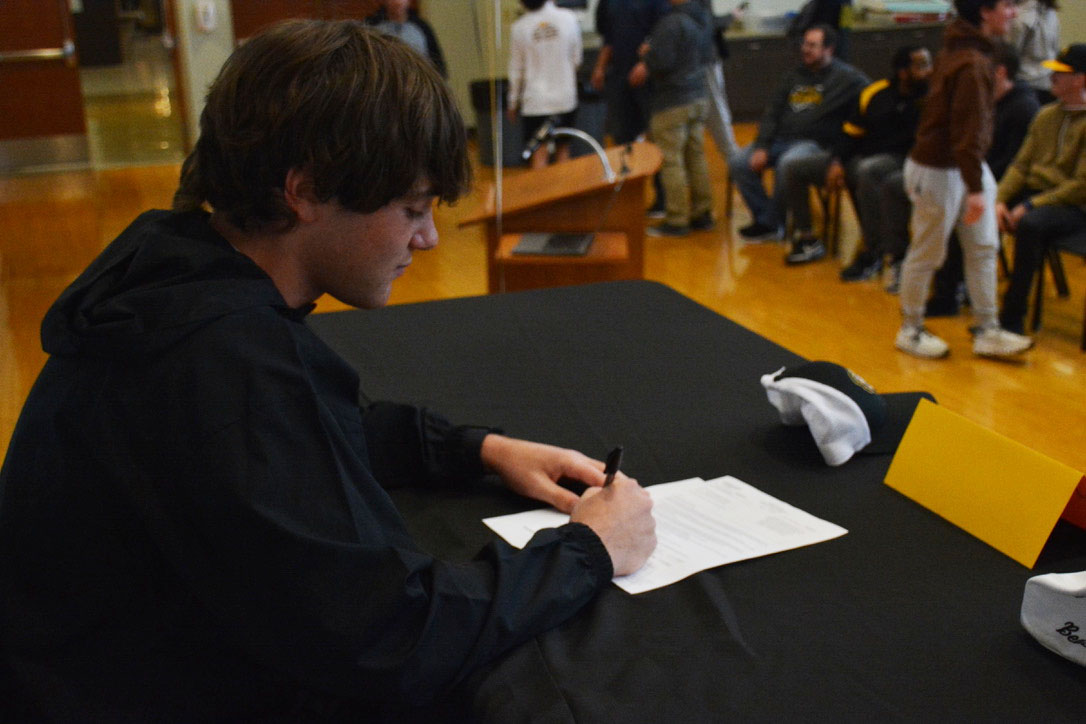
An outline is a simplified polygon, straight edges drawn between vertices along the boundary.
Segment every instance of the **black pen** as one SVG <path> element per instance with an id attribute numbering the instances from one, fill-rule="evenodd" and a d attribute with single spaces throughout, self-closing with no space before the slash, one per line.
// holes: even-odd
<path id="1" fill-rule="evenodd" d="M 613 480 L 620 467 L 623 451 L 623 446 L 616 446 L 607 456 L 604 470 L 605 478 L 604 487 L 609 486 Z"/>

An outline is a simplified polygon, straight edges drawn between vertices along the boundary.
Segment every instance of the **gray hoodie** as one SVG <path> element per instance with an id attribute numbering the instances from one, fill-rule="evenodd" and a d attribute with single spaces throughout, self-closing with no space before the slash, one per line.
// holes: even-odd
<path id="1" fill-rule="evenodd" d="M 801 65 L 786 75 L 777 86 L 760 124 L 755 146 L 768 149 L 776 140 L 813 140 L 825 146 L 835 140 L 844 120 L 861 92 L 870 82 L 866 75 L 847 63 L 834 59 L 827 67 L 815 70 Z"/>
<path id="2" fill-rule="evenodd" d="M 644 58 L 653 82 L 651 104 L 653 112 L 687 104 L 707 96 L 703 68 L 714 60 L 714 47 L 712 43 L 713 22 L 711 16 L 699 2 L 688 1 L 677 5 L 655 25 L 649 39 L 650 49 Z"/>

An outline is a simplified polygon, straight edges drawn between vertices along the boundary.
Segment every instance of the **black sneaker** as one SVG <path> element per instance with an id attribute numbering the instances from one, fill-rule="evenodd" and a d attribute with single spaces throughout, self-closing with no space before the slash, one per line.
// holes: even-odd
<path id="1" fill-rule="evenodd" d="M 715 222 L 712 216 L 711 212 L 707 211 L 691 219 L 689 225 L 690 229 L 699 231 L 710 230 L 715 227 Z"/>
<path id="2" fill-rule="evenodd" d="M 654 219 L 662 219 L 666 217 L 666 208 L 663 200 L 658 198 L 647 210 L 646 213 L 647 218 Z"/>
<path id="3" fill-rule="evenodd" d="M 815 261 L 823 258 L 826 254 L 826 250 L 824 245 L 820 239 L 809 237 L 800 237 L 794 241 L 790 252 L 786 257 L 786 263 L 790 265 L 799 265 Z"/>
<path id="4" fill-rule="evenodd" d="M 780 228 L 773 227 L 755 222 L 739 229 L 738 232 L 746 241 L 766 241 L 771 240 L 776 241 L 782 239 L 783 233 Z"/>
<path id="5" fill-rule="evenodd" d="M 677 237 L 686 236 L 689 232 L 689 227 L 685 226 L 679 226 L 665 222 L 654 226 L 651 226 L 646 229 L 646 235 L 654 237 Z"/>
<path id="6" fill-rule="evenodd" d="M 840 279 L 845 282 L 856 282 L 869 280 L 876 277 L 881 271 L 882 267 L 882 261 L 872 255 L 865 252 L 861 252 L 850 265 L 841 271 L 840 275 Z"/>

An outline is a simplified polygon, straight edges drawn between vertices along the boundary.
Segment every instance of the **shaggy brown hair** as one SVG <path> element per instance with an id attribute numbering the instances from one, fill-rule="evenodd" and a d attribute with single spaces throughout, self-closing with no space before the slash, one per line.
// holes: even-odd
<path id="1" fill-rule="evenodd" d="M 206 203 L 243 231 L 291 229 L 298 219 L 282 197 L 286 175 L 292 168 L 308 173 L 318 201 L 335 201 L 348 210 L 369 214 L 410 191 L 423 180 L 441 200 L 451 203 L 468 191 L 471 175 L 464 122 L 448 87 L 429 62 L 399 40 L 382 36 L 356 21 L 293 20 L 281 23 L 254 37 L 233 52 L 211 87 L 200 120 L 201 137 L 182 167 L 180 187 L 174 199 L 174 209 L 191 210 Z"/>

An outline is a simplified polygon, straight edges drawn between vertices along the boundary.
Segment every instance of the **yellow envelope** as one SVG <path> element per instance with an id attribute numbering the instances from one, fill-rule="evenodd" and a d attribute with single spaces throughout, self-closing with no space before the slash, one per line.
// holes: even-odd
<path id="1" fill-rule="evenodd" d="M 938 405 L 922 399 L 897 450 L 884 482 L 891 487 L 1026 566 L 1033 567 L 1056 523 L 1066 509 L 1070 520 L 1081 526 L 1086 519 L 1075 520 L 1081 511 L 1076 489 L 1085 478 L 1082 473 L 973 422 Z"/>

